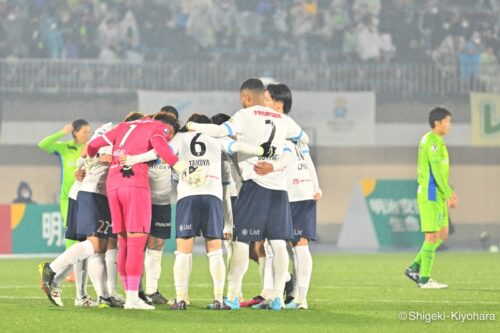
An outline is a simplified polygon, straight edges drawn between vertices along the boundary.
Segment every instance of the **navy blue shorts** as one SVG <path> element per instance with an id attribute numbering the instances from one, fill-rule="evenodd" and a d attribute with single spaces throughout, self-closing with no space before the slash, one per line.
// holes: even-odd
<path id="1" fill-rule="evenodd" d="M 86 239 L 86 236 L 78 238 L 77 235 L 77 208 L 78 208 L 76 200 L 69 198 L 68 213 L 66 220 L 67 221 L 66 225 L 65 236 L 66 239 L 82 241 Z"/>
<path id="2" fill-rule="evenodd" d="M 234 214 L 234 237 L 236 241 L 247 243 L 266 239 L 271 240 L 293 240 L 291 212 L 287 191 L 272 190 L 265 188 L 250 180 L 244 182 L 240 190 L 238 201 Z"/>
<path id="3" fill-rule="evenodd" d="M 77 237 L 82 237 L 95 236 L 101 238 L 107 238 L 112 234 L 111 217 L 107 197 L 100 194 L 82 191 L 79 191 L 77 197 L 77 202 L 78 206 L 77 213 L 77 229 L 76 231 Z"/>
<path id="4" fill-rule="evenodd" d="M 303 201 L 290 202 L 290 207 L 292 216 L 293 232 L 294 237 L 293 241 L 296 242 L 300 240 L 300 238 L 305 238 L 311 240 L 316 240 L 316 201 L 312 200 L 305 200 Z"/>
<path id="5" fill-rule="evenodd" d="M 152 205 L 152 217 L 151 224 L 150 235 L 164 240 L 170 239 L 171 231 L 171 205 Z"/>
<path id="6" fill-rule="evenodd" d="M 223 239 L 223 229 L 224 225 L 223 218 L 223 208 L 222 201 L 215 196 L 209 195 L 196 195 L 183 198 L 178 201 L 176 207 L 176 238 L 189 238 L 203 235 L 206 238 L 210 238 Z"/>

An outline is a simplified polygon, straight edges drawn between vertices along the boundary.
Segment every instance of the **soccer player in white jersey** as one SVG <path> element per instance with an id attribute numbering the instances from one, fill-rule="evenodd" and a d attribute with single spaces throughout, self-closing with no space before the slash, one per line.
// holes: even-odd
<path id="1" fill-rule="evenodd" d="M 239 141 L 254 145 L 260 145 L 264 150 L 264 155 L 260 158 L 238 154 L 238 160 L 242 175 L 243 182 L 234 214 L 234 234 L 233 253 L 230 266 L 227 298 L 224 302 L 233 309 L 239 309 L 239 295 L 243 278 L 248 268 L 249 258 L 249 242 L 268 239 L 274 253 L 273 264 L 274 288 L 272 298 L 268 308 L 276 310 L 281 310 L 284 304 L 283 291 L 288 274 L 289 260 L 285 242 L 293 239 L 291 215 L 287 192 L 286 179 L 283 169 L 277 167 L 267 175 L 261 175 L 257 174 L 261 162 L 267 161 L 273 164 L 278 162 L 285 148 L 285 139 L 292 139 L 298 142 L 308 143 L 308 137 L 291 118 L 263 105 L 264 95 L 264 84 L 258 79 L 251 78 L 245 81 L 240 88 L 240 98 L 245 108 L 240 110 L 227 122 L 220 126 L 205 124 L 188 123 L 189 128 L 217 137 L 237 135 Z"/>
<path id="2" fill-rule="evenodd" d="M 176 237 L 177 248 L 174 266 L 174 276 L 176 292 L 176 301 L 171 308 L 175 310 L 185 310 L 187 287 L 190 275 L 190 263 L 194 242 L 194 237 L 203 235 L 206 241 L 206 247 L 210 271 L 214 286 L 214 303 L 209 305 L 209 309 L 220 310 L 230 309 L 223 301 L 223 294 L 225 279 L 225 267 L 222 249 L 223 227 L 222 187 L 221 172 L 221 152 L 231 153 L 239 150 L 240 154 L 259 155 L 263 153 L 264 149 L 257 145 L 250 145 L 236 142 L 230 138 L 218 139 L 196 132 L 189 132 L 184 127 L 170 143 L 174 151 L 183 159 L 189 162 L 190 168 L 203 167 L 206 173 L 206 181 L 195 188 L 181 179 L 177 188 L 178 197 L 176 215 Z M 210 119 L 204 115 L 198 114 L 192 114 L 188 121 L 199 123 L 211 123 Z"/>
<path id="3" fill-rule="evenodd" d="M 111 231 L 109 208 L 107 202 L 105 184 L 109 164 L 100 161 L 96 158 L 86 158 L 84 164 L 85 176 L 78 187 L 78 193 L 69 214 L 71 221 L 66 234 L 71 239 L 80 240 L 81 242 L 68 249 L 50 264 L 45 263 L 42 268 L 42 276 L 43 288 L 52 303 L 59 306 L 63 305 L 59 288 L 60 282 L 71 265 L 88 259 L 88 271 L 99 299 L 99 303 L 108 306 L 118 306 L 123 305 L 111 298 L 106 284 L 107 280 L 106 273 L 105 254 L 107 247 L 107 239 Z M 77 285 L 77 289 L 84 289 L 78 293 L 75 302 L 75 306 L 96 306 L 97 303 L 88 297 L 83 286 Z M 111 128 L 111 122 L 102 126 L 94 132 L 93 138 L 103 134 Z M 99 154 L 109 154 L 111 147 L 102 147 Z M 81 152 L 84 156 L 85 149 Z M 76 186 L 74 186 L 73 193 L 75 192 Z"/>
<path id="4" fill-rule="evenodd" d="M 312 271 L 312 258 L 309 249 L 309 241 L 316 239 L 316 201 L 320 200 L 322 196 L 315 167 L 306 144 L 296 143 L 287 139 L 286 145 L 293 153 L 294 159 L 292 164 L 286 167 L 287 187 L 290 203 L 294 237 L 292 241 L 292 248 L 294 288 L 290 296 L 285 301 L 285 309 L 308 309 L 307 294 Z M 270 107 L 281 113 L 289 114 L 291 106 L 291 91 L 285 84 L 272 84 L 267 87 L 265 94 L 265 105 Z"/>
<path id="5" fill-rule="evenodd" d="M 123 301 L 116 293 L 116 265 L 112 263 L 110 269 L 105 257 L 105 253 L 107 249 L 107 239 L 112 233 L 111 220 L 106 195 L 106 181 L 109 165 L 107 157 L 111 152 L 112 146 L 101 147 L 98 159 L 86 158 L 84 177 L 78 189 L 78 193 L 71 212 L 67 215 L 71 217 L 71 222 L 66 233 L 73 239 L 81 240 L 81 242 L 66 250 L 51 263 L 45 263 L 41 265 L 42 287 L 51 302 L 58 306 L 63 306 L 61 297 L 60 282 L 71 265 L 89 259 L 88 269 L 95 289 L 98 296 L 100 305 L 118 307 L 123 305 Z M 83 286 L 82 291 L 77 293 L 77 298 L 74 306 L 94 306 L 98 304 L 88 297 Z M 104 125 L 95 131 L 93 139 L 111 130 L 111 123 Z M 141 113 L 130 113 L 123 121 L 131 121 L 143 118 Z M 115 278 L 108 279 L 108 273 L 115 276 Z M 76 185 L 72 192 L 76 192 Z M 116 255 L 112 259 L 116 260 Z"/>
<path id="6" fill-rule="evenodd" d="M 232 247 L 233 229 L 234 225 L 233 220 L 233 213 L 237 202 L 238 192 L 237 184 L 234 176 L 235 170 L 239 175 L 238 171 L 234 165 L 233 159 L 234 155 L 232 157 L 223 152 L 222 157 L 222 174 L 223 196 L 224 220 L 224 244 L 227 253 L 228 263 L 232 252 Z M 213 124 L 220 125 L 229 120 L 231 116 L 221 113 L 214 115 L 211 119 Z"/>
<path id="7" fill-rule="evenodd" d="M 171 229 L 171 198 L 173 186 L 172 181 L 172 171 L 169 165 L 159 157 L 158 159 L 148 162 L 149 168 L 148 172 L 152 203 L 152 212 L 151 229 L 148 237 L 144 262 L 145 266 L 145 277 L 146 281 L 145 290 L 145 295 L 148 301 L 155 305 L 161 304 L 165 304 L 169 301 L 158 291 L 158 283 L 161 273 L 161 261 L 165 240 L 170 239 Z M 173 116 L 172 118 L 177 120 L 176 113 L 161 111 L 159 113 Z M 177 133 L 180 127 L 176 120 L 174 130 Z"/>

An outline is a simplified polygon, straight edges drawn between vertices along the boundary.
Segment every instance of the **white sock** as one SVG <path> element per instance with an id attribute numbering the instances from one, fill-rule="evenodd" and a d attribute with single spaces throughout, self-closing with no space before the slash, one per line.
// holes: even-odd
<path id="1" fill-rule="evenodd" d="M 126 303 L 134 303 L 139 301 L 138 292 L 137 290 L 127 290 L 125 291 L 126 295 Z"/>
<path id="2" fill-rule="evenodd" d="M 106 265 L 105 258 L 105 253 L 96 253 L 88 259 L 88 269 L 89 275 L 95 290 L 98 297 L 108 298 L 110 296 L 108 290 L 106 283 L 107 281 Z"/>
<path id="3" fill-rule="evenodd" d="M 83 259 L 85 260 L 80 261 L 75 264 L 73 264 L 73 268 L 75 275 L 75 283 L 76 295 L 77 299 L 81 299 L 89 294 L 87 293 L 88 271 L 88 259 Z"/>
<path id="4" fill-rule="evenodd" d="M 269 240 L 270 244 L 272 248 L 274 255 L 273 263 L 274 291 L 274 298 L 280 298 L 283 304 L 283 292 L 288 275 L 288 270 L 289 260 L 288 253 L 286 247 L 286 242 L 283 240 Z"/>
<path id="5" fill-rule="evenodd" d="M 223 300 L 223 295 L 225 280 L 225 266 L 223 257 L 223 253 L 222 249 L 221 249 L 207 253 L 209 261 L 209 267 L 214 287 L 214 299 L 220 302 L 224 301 Z"/>
<path id="6" fill-rule="evenodd" d="M 273 294 L 274 285 L 273 274 L 273 259 L 274 257 L 272 249 L 267 240 L 264 244 L 265 253 L 266 255 L 264 263 L 264 269 L 263 288 L 261 292 L 261 296 L 266 299 L 272 298 Z"/>
<path id="7" fill-rule="evenodd" d="M 65 270 L 62 271 L 58 274 L 60 278 L 59 280 L 54 279 L 52 286 L 57 287 L 55 288 L 60 288 L 60 284 L 61 284 L 63 278 L 67 276 L 68 276 L 69 273 L 73 271 L 73 266 L 71 265 L 72 266 L 67 266 Z"/>
<path id="8" fill-rule="evenodd" d="M 230 267 L 228 277 L 228 298 L 232 301 L 236 298 L 240 296 L 243 278 L 248 268 L 249 260 L 249 245 L 245 243 L 239 242 L 233 242 L 233 251 L 230 262 Z"/>
<path id="9" fill-rule="evenodd" d="M 295 247 L 295 251 L 297 258 L 297 279 L 298 295 L 296 295 L 296 303 L 300 304 L 306 302 L 307 298 L 307 294 L 310 282 L 312 271 L 313 263 L 311 254 L 308 245 L 304 246 L 299 246 Z"/>
<path id="10" fill-rule="evenodd" d="M 229 267 L 230 257 L 231 259 L 232 253 L 232 241 L 224 240 L 223 242 L 225 250 L 226 250 L 226 266 Z"/>
<path id="11" fill-rule="evenodd" d="M 175 254 L 175 258 L 173 270 L 174 270 L 174 281 L 176 292 L 176 301 L 178 302 L 182 300 L 186 300 L 187 293 L 187 289 L 190 275 L 190 261 L 193 254 L 187 254 L 176 251 Z"/>
<path id="12" fill-rule="evenodd" d="M 92 243 L 87 240 L 86 241 L 77 243 L 72 246 L 66 250 L 61 254 L 50 264 L 50 268 L 56 273 L 55 278 L 56 284 L 60 284 L 60 283 L 65 277 L 69 267 L 76 263 L 89 257 L 94 253 L 94 249 Z"/>
<path id="13" fill-rule="evenodd" d="M 106 251 L 105 258 L 106 263 L 107 281 L 107 285 L 110 296 L 113 296 L 117 294 L 116 287 L 117 289 L 117 249 L 109 249 Z"/>
<path id="14" fill-rule="evenodd" d="M 150 249 L 146 249 L 145 257 L 144 262 L 145 267 L 146 283 L 146 294 L 150 295 L 154 293 L 158 290 L 158 282 L 160 277 L 161 271 L 161 267 L 162 251 L 159 251 Z"/>
<path id="15" fill-rule="evenodd" d="M 192 260 L 193 260 L 192 253 L 189 257 L 189 277 L 190 277 L 192 270 L 193 265 Z M 186 289 L 186 297 L 188 301 L 189 299 L 189 279 L 187 280 Z"/>

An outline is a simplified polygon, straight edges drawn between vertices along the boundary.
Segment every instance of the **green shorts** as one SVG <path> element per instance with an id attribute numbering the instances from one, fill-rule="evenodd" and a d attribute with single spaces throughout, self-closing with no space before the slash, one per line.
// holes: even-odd
<path id="1" fill-rule="evenodd" d="M 420 215 L 421 232 L 436 232 L 440 231 L 443 227 L 448 227 L 449 223 L 447 202 L 442 200 L 436 201 L 422 200 L 418 200 L 418 204 Z"/>

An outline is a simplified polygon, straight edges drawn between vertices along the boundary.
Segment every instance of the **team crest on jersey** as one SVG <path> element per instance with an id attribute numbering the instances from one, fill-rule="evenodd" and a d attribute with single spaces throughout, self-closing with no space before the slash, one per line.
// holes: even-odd
<path id="1" fill-rule="evenodd" d="M 438 151 L 437 150 L 437 146 L 438 145 L 434 144 L 431 146 L 431 150 L 434 152 Z"/>
<path id="2" fill-rule="evenodd" d="M 172 132 L 170 128 L 169 127 L 165 127 L 164 130 L 164 132 L 166 136 L 170 137 Z"/>

